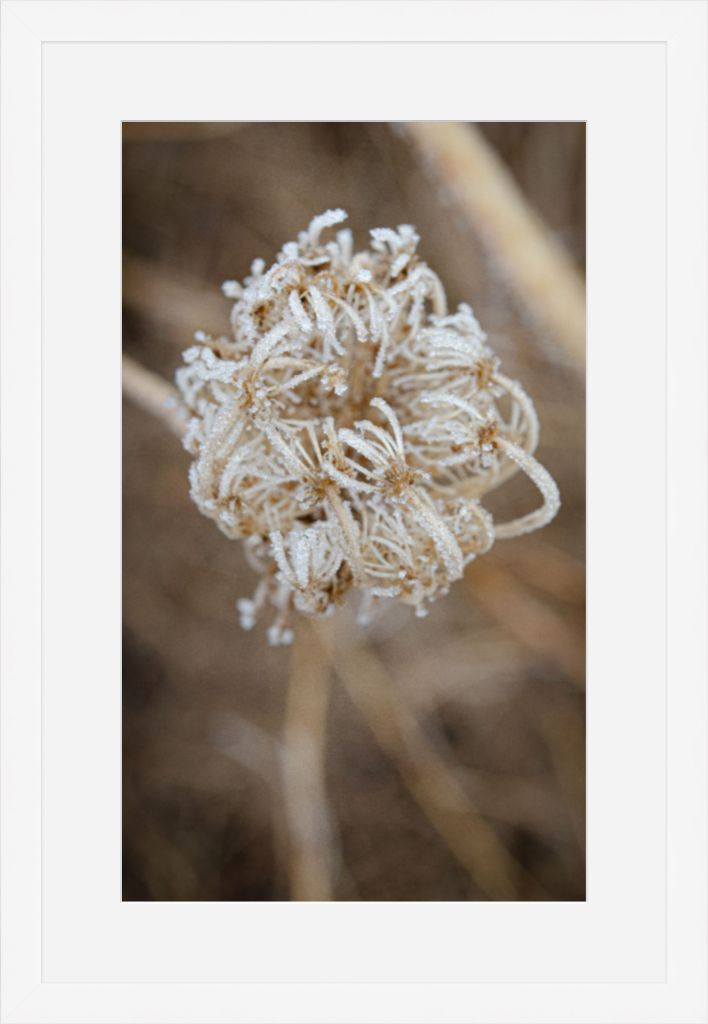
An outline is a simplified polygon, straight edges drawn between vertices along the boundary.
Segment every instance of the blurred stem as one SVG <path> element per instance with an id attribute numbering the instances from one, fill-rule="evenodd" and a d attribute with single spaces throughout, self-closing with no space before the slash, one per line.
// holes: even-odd
<path id="1" fill-rule="evenodd" d="M 585 633 L 573 623 L 562 616 L 547 603 L 538 599 L 514 574 L 494 557 L 476 560 L 464 579 L 463 585 L 477 605 L 498 622 L 502 629 L 524 647 L 543 659 L 556 664 L 574 686 L 583 691 L 585 687 Z"/>
<path id="2" fill-rule="evenodd" d="M 186 411 L 178 398 L 176 390 L 160 376 L 145 368 L 128 356 L 123 355 L 122 364 L 122 381 L 123 393 L 144 410 L 159 419 L 178 437 L 182 438 L 187 422 Z"/>
<path id="3" fill-rule="evenodd" d="M 494 900 L 513 900 L 518 898 L 522 869 L 497 836 L 493 828 L 472 807 L 469 797 L 442 755 L 428 741 L 415 716 L 401 697 L 383 665 L 370 649 L 347 644 L 338 637 L 334 668 L 353 702 L 366 721 L 377 743 L 394 764 L 409 791 L 456 859 L 485 894 Z M 311 626 L 321 643 L 325 643 L 322 620 L 313 620 Z"/>
<path id="4" fill-rule="evenodd" d="M 455 122 L 406 122 L 405 128 L 425 163 L 458 204 L 476 233 L 498 260 L 512 288 L 530 312 L 550 330 L 576 367 L 584 368 L 585 350 L 585 290 L 581 276 L 571 259 L 539 216 L 532 210 L 507 167 L 474 125 Z"/>
<path id="5" fill-rule="evenodd" d="M 570 707 L 559 706 L 547 712 L 540 720 L 540 731 L 546 741 L 560 789 L 564 797 L 569 816 L 572 822 L 581 855 L 585 848 L 585 814 L 586 794 L 585 761 L 582 753 L 585 749 L 585 725 L 581 717 Z"/>
<path id="6" fill-rule="evenodd" d="M 294 643 L 291 659 L 282 749 L 283 787 L 289 839 L 290 899 L 324 901 L 332 899 L 332 873 L 334 865 L 332 820 L 326 793 L 326 738 L 330 688 L 331 620 L 320 620 L 315 640 L 310 620 L 300 616 L 296 622 Z"/>
<path id="7" fill-rule="evenodd" d="M 228 305 L 220 290 L 205 286 L 199 279 L 173 270 L 168 272 L 157 263 L 124 251 L 122 264 L 123 276 L 123 301 L 125 306 L 160 326 L 160 333 L 163 338 L 183 347 L 191 343 L 196 325 L 208 331 L 213 329 L 219 334 Z"/>

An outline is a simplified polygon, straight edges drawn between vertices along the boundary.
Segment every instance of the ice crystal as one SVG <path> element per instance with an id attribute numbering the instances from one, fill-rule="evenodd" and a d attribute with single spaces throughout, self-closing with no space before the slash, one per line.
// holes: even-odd
<path id="1" fill-rule="evenodd" d="M 417 254 L 418 236 L 411 225 L 371 230 L 371 247 L 355 254 L 350 230 L 339 228 L 333 240 L 323 241 L 322 233 L 347 219 L 344 210 L 329 210 L 315 217 L 295 241 L 286 243 L 271 268 L 258 258 L 244 282 L 226 281 L 221 288 L 233 302 L 230 335 L 214 339 L 198 330 L 176 379 L 191 416 L 184 443 L 194 458 L 190 471 L 191 495 L 198 506 L 228 537 L 245 539 L 249 561 L 261 577 L 253 598 L 237 601 L 242 627 L 250 630 L 266 604 L 276 611 L 267 635 L 272 644 L 291 642 L 290 613 L 330 615 L 352 588 L 362 591 L 361 620 L 367 622 L 377 602 L 398 598 L 424 616 L 429 603 L 447 592 L 473 558 L 489 550 L 495 539 L 517 536 L 547 524 L 559 510 L 559 491 L 547 471 L 532 456 L 538 442 L 538 423 L 533 404 L 519 384 L 505 377 L 469 304 L 449 314 L 443 286 L 434 272 Z M 510 522 L 495 524 L 479 500 L 521 469 L 536 486 L 543 500 L 539 508 Z"/>

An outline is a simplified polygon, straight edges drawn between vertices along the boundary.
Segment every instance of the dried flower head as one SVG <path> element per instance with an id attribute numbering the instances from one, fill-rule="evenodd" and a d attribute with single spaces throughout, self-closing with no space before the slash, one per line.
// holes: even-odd
<path id="1" fill-rule="evenodd" d="M 184 446 L 195 456 L 190 469 L 191 494 L 198 507 L 230 538 L 244 538 L 249 561 L 261 576 L 254 598 L 237 602 L 243 627 L 249 629 L 267 602 L 277 610 L 268 634 L 271 644 L 291 641 L 290 612 L 330 615 L 352 587 L 363 591 L 362 620 L 382 598 L 397 598 L 425 614 L 428 603 L 445 593 L 471 560 L 490 549 L 495 539 L 525 534 L 550 522 L 559 507 L 559 491 L 547 471 L 531 456 L 538 442 L 538 422 L 532 402 L 518 384 L 504 376 L 470 305 L 448 314 L 444 288 L 435 273 L 416 253 L 419 238 L 412 226 L 372 229 L 370 248 L 354 253 L 350 230 L 340 229 L 333 240 L 322 241 L 323 232 L 347 219 L 343 210 L 330 210 L 316 217 L 298 239 L 285 245 L 270 269 L 257 259 L 244 283 L 226 282 L 222 290 L 233 302 L 230 337 L 213 338 L 198 331 L 176 379 L 191 415 Z M 534 482 L 544 500 L 539 508 L 511 522 L 496 524 L 479 500 L 521 469 Z"/>

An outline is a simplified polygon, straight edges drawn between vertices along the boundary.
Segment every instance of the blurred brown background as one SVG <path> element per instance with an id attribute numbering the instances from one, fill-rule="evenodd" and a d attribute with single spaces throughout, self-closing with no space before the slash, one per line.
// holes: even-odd
<path id="1" fill-rule="evenodd" d="M 451 307 L 470 301 L 508 375 L 520 380 L 535 402 L 541 423 L 540 459 L 559 483 L 563 504 L 556 521 L 539 533 L 495 545 L 422 621 L 398 605 L 365 631 L 343 611 L 334 648 L 326 739 L 327 834 L 334 900 L 473 900 L 495 898 L 455 830 L 493 853 L 495 840 L 519 869 L 509 899 L 580 900 L 585 898 L 584 568 L 585 466 L 584 373 L 510 290 L 504 266 L 402 133 L 385 124 L 125 124 L 123 155 L 125 352 L 170 381 L 195 328 L 227 331 L 229 304 L 219 292 L 222 280 L 244 277 L 256 255 L 270 263 L 281 245 L 327 207 L 345 207 L 359 248 L 366 245 L 369 227 L 414 223 L 422 237 L 420 253 L 442 277 Z M 237 544 L 228 542 L 189 500 L 187 480 L 188 456 L 161 424 L 126 400 L 123 413 L 124 797 L 124 900 L 282 900 L 291 897 L 281 742 L 290 665 L 289 650 L 268 648 L 262 626 L 242 633 L 233 602 L 251 593 L 254 581 Z M 479 124 L 528 200 L 583 270 L 585 250 L 585 126 L 571 123 Z M 527 482 L 514 480 L 489 502 L 492 512 L 518 514 L 537 500 Z"/>

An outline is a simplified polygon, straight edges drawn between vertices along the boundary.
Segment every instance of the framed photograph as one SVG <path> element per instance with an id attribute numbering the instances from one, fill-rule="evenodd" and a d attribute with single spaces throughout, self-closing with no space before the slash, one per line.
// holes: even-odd
<path id="1" fill-rule="evenodd" d="M 341 2 L 5 2 L 2 8 L 3 252 L 3 1005 L 2 1022 L 370 1024 L 692 1024 L 708 1020 L 706 726 L 706 21 L 706 3 Z"/>

